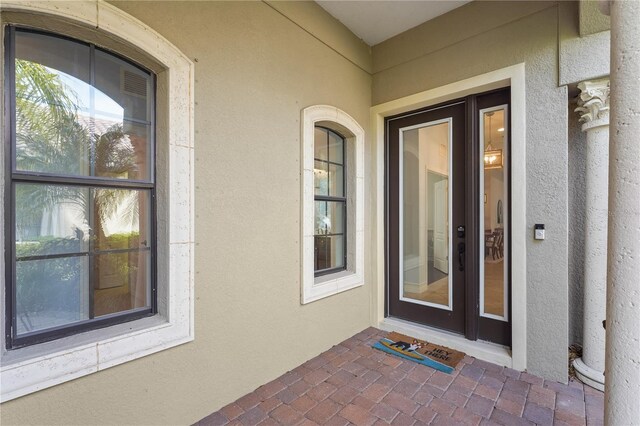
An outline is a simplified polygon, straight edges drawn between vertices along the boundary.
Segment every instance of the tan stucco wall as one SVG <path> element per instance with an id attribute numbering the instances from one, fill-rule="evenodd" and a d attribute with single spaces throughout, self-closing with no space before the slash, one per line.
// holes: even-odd
<path id="1" fill-rule="evenodd" d="M 561 381 L 567 380 L 568 309 L 568 210 L 567 87 L 558 87 L 558 5 L 554 2 L 471 2 L 447 15 L 437 18 L 374 47 L 373 104 L 378 104 L 519 63 L 525 62 L 526 77 L 527 233 L 527 364 L 529 372 Z M 545 223 L 547 236 L 544 242 L 535 242 L 532 237 L 534 223 Z M 513 182 L 516 188 L 524 182 Z"/>
<path id="2" fill-rule="evenodd" d="M 602 13 L 598 4 L 600 0 L 579 0 L 580 35 L 584 36 L 604 31 L 610 30 L 610 17 Z"/>
<path id="3" fill-rule="evenodd" d="M 300 109 L 313 104 L 330 104 L 348 112 L 368 131 L 370 106 L 525 61 L 527 83 L 527 235 L 531 235 L 534 222 L 547 224 L 547 240 L 541 243 L 530 240 L 527 247 L 528 353 L 529 372 L 565 381 L 569 307 L 582 296 L 578 291 L 569 299 L 568 281 L 579 283 L 579 263 L 568 269 L 569 240 L 579 247 L 581 239 L 567 230 L 569 206 L 568 186 L 580 185 L 580 157 L 569 156 L 569 150 L 579 150 L 579 136 L 573 130 L 567 147 L 569 115 L 567 87 L 558 87 L 558 32 L 562 40 L 577 40 L 577 18 L 573 16 L 574 27 L 558 26 L 559 11 L 579 8 L 553 2 L 473 2 L 370 49 L 314 3 L 246 2 L 152 2 L 111 2 L 165 36 L 195 62 L 196 224 L 195 342 L 190 343 L 3 404 L 0 408 L 1 424 L 184 424 L 193 422 L 369 325 L 371 316 L 372 275 L 383 255 L 370 252 L 375 236 L 375 203 L 372 179 L 366 179 L 366 286 L 301 307 L 300 301 Z M 584 66 L 578 59 L 562 60 L 568 78 L 601 72 Z M 366 142 L 366 174 L 371 172 L 371 150 Z M 571 336 L 579 335 L 580 322 L 571 323 Z"/>
<path id="4" fill-rule="evenodd" d="M 301 307 L 300 300 L 300 109 L 315 104 L 332 104 L 354 117 L 365 130 L 369 128 L 371 76 L 362 69 L 369 48 L 348 33 L 322 41 L 322 32 L 340 25 L 317 6 L 312 33 L 293 20 L 295 5 L 288 5 L 288 18 L 267 4 L 256 2 L 120 2 L 115 4 L 159 32 L 195 62 L 196 227 L 195 338 L 193 342 L 2 404 L 1 424 L 190 424 L 370 325 L 370 273 L 366 270 L 366 285 Z M 365 253 L 366 265 L 371 254 Z"/>
<path id="5" fill-rule="evenodd" d="M 585 3 L 590 5 L 592 1 L 561 1 L 559 5 L 559 21 L 558 30 L 560 42 L 559 63 L 559 85 L 569 85 L 573 87 L 580 81 L 591 79 L 600 78 L 609 74 L 610 64 L 610 31 L 601 31 L 586 35 L 580 33 L 582 23 L 580 14 Z M 592 5 L 592 13 L 597 13 L 608 19 Z"/>
<path id="6" fill-rule="evenodd" d="M 363 41 L 355 36 L 349 29 L 340 22 L 332 17 L 314 1 L 292 1 L 270 0 L 265 2 L 327 45 L 368 73 L 372 73 L 372 61 L 371 48 Z M 324 19 L 319 19 L 320 15 Z"/>

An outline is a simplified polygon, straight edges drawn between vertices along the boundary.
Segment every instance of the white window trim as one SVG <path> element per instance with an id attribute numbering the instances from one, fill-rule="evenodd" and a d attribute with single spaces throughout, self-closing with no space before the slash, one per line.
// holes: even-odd
<path id="1" fill-rule="evenodd" d="M 141 22 L 113 6 L 101 1 L 52 2 L 40 1 L 23 2 L 3 0 L 0 6 L 0 12 L 8 11 L 25 13 L 59 19 L 93 29 L 116 39 L 127 41 L 163 65 L 163 80 L 167 82 L 164 110 L 168 119 L 162 123 L 166 136 L 164 141 L 168 164 L 165 188 L 160 188 L 168 211 L 159 221 L 166 219 L 160 226 L 166 227 L 166 240 L 158 245 L 158 258 L 169 264 L 168 277 L 158 281 L 158 314 L 152 317 L 87 332 L 46 343 L 8 351 L 2 346 L 0 357 L 0 403 L 194 340 L 194 145 L 193 140 L 194 70 L 193 63 L 167 40 Z M 0 173 L 0 193 L 4 199 L 4 173 Z M 3 255 L 0 259 L 0 275 L 4 277 L 5 266 Z M 4 164 L 4 145 L 4 140 L 0 148 L 0 164 Z M 0 98 L 4 99 L 4 81 L 0 81 Z M 4 285 L 1 285 L 0 302 L 4 304 Z M 1 315 L 0 326 L 4 331 L 5 315 Z M 4 202 L 0 206 L 0 218 L 4 218 Z M 4 120 L 1 121 L 0 132 L 4 137 Z M 0 251 L 4 250 L 2 238 L 0 242 Z"/>
<path id="2" fill-rule="evenodd" d="M 301 218 L 302 235 L 301 266 L 301 303 L 305 304 L 360 286 L 364 285 L 364 130 L 352 117 L 338 108 L 326 105 L 316 105 L 303 109 L 302 114 L 302 185 Z M 353 215 L 355 230 L 347 228 L 347 246 L 348 258 L 356 260 L 347 263 L 347 270 L 317 277 L 314 276 L 314 132 L 317 122 L 345 136 L 345 141 L 348 146 L 347 152 L 352 152 L 355 161 L 347 160 L 347 173 L 348 187 L 353 189 L 347 193 L 347 216 Z"/>

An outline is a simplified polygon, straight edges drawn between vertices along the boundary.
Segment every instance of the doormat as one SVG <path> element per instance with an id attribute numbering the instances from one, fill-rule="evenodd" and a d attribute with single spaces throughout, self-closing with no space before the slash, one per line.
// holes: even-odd
<path id="1" fill-rule="evenodd" d="M 463 358 L 465 354 L 455 350 L 417 339 L 395 332 L 391 332 L 388 336 L 375 343 L 373 347 L 377 349 L 393 355 L 428 366 L 437 370 L 450 374 L 453 372 L 456 366 Z"/>

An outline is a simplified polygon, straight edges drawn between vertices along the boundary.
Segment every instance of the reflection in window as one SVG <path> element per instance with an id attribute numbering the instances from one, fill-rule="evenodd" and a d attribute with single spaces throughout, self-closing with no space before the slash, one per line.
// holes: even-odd
<path id="1" fill-rule="evenodd" d="M 81 43 L 37 33 L 17 31 L 15 44 L 16 170 L 78 176 L 94 176 L 140 180 L 151 180 L 149 165 L 151 150 L 150 136 L 152 96 L 146 96 L 151 92 L 152 78 L 148 73 L 109 54 Z M 93 56 L 95 63 L 89 61 Z"/>
<path id="2" fill-rule="evenodd" d="M 485 248 L 481 252 L 481 316 L 508 321 L 508 313 L 506 301 L 508 296 L 507 263 L 504 258 L 508 252 L 507 244 L 508 240 L 507 214 L 508 210 L 508 193 L 505 181 L 507 164 L 504 160 L 507 154 L 508 144 L 508 133 L 506 117 L 506 105 L 481 111 L 481 136 L 483 156 L 483 164 L 480 183 L 481 187 L 483 204 L 481 210 L 481 233 Z"/>
<path id="3" fill-rule="evenodd" d="M 450 122 L 425 123 L 423 127 L 403 129 L 401 134 L 402 198 L 402 248 L 401 252 L 402 266 L 401 275 L 402 297 L 416 303 L 439 308 L 450 309 L 452 291 L 449 268 L 450 238 L 449 220 L 450 140 Z"/>
<path id="4" fill-rule="evenodd" d="M 152 271 L 154 233 L 152 212 L 154 195 L 152 118 L 154 104 L 153 75 L 95 46 L 45 34 L 8 28 L 15 57 L 8 58 L 14 65 L 14 166 L 11 177 L 14 217 L 12 226 L 14 259 L 12 287 L 13 309 L 8 319 L 13 325 L 13 343 L 20 345 L 54 338 L 65 334 L 64 327 L 98 324 L 102 325 L 153 312 Z"/>
<path id="5" fill-rule="evenodd" d="M 346 213 L 345 166 L 344 160 L 345 144 L 344 138 L 331 130 L 316 125 L 314 143 L 314 192 L 315 196 L 314 239 L 314 268 L 316 275 L 339 270 L 346 269 Z"/>

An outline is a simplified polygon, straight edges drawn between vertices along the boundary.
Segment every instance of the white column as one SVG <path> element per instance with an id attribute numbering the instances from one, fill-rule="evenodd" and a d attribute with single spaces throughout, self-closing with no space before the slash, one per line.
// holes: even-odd
<path id="1" fill-rule="evenodd" d="M 586 132 L 586 165 L 585 176 L 586 192 L 584 262 L 584 278 L 583 352 L 582 357 L 573 361 L 578 378 L 587 385 L 604 391 L 605 345 L 605 330 L 602 323 L 606 316 L 607 245 L 608 184 L 609 136 L 609 78 L 600 80 L 580 82 L 577 87 L 581 90 L 577 112 L 581 113 L 582 131 Z"/>
<path id="2" fill-rule="evenodd" d="M 626 425 L 637 424 L 640 420 L 640 1 L 611 1 L 609 5 L 611 13 L 611 125 L 609 174 L 610 188 L 609 195 L 607 303 L 605 411 L 605 422 L 609 425 Z"/>

